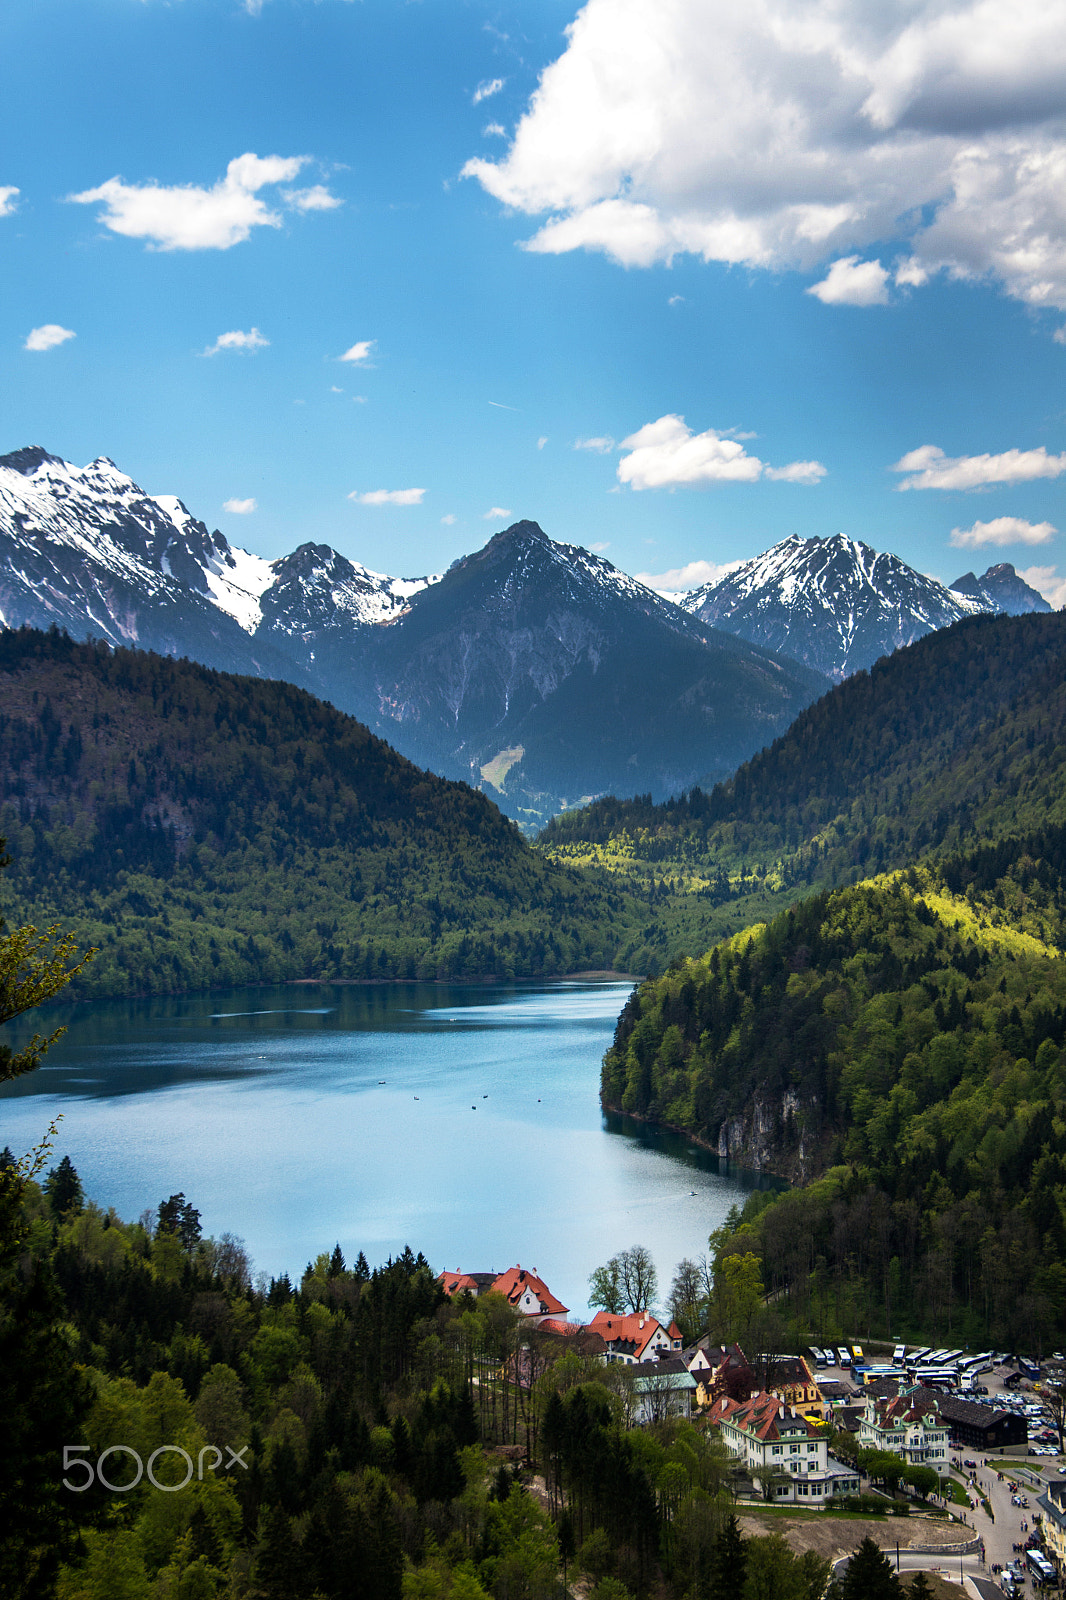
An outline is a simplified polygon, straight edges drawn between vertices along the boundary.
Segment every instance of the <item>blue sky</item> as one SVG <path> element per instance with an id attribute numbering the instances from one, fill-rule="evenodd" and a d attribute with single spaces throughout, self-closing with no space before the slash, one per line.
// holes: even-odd
<path id="1" fill-rule="evenodd" d="M 79 463 L 107 454 L 151 493 L 173 493 L 234 542 L 272 558 L 311 538 L 394 576 L 438 571 L 517 517 L 535 518 L 550 536 L 599 550 L 626 571 L 690 583 L 794 533 L 858 536 L 946 580 L 1009 559 L 1060 604 L 1066 602 L 1066 345 L 1054 337 L 1066 321 L 1066 21 L 1063 5 L 990 1 L 727 6 L 723 0 L 502 0 L 262 0 L 8 0 L 0 15 L 0 452 L 33 442 Z"/>

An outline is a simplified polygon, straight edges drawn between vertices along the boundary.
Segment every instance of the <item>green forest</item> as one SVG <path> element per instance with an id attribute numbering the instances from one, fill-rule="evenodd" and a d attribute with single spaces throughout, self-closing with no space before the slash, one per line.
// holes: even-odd
<path id="1" fill-rule="evenodd" d="M 0 905 L 9 924 L 61 925 L 98 954 L 73 985 L 74 997 L 159 993 L 294 979 L 512 979 L 595 969 L 656 970 L 667 950 L 647 901 L 613 878 L 544 859 L 480 792 L 414 767 L 353 719 L 288 684 L 217 673 L 189 662 L 26 630 L 0 632 L 0 828 L 12 857 Z"/>
<path id="2" fill-rule="evenodd" d="M 498 1295 L 448 1301 L 425 1258 L 409 1250 L 371 1271 L 362 1251 L 350 1265 L 337 1246 L 311 1260 L 301 1278 L 255 1282 L 240 1240 L 202 1238 L 197 1209 L 179 1193 L 134 1225 L 85 1201 L 77 1174 L 65 1158 L 38 1185 L 4 1155 L 0 1161 L 0 1385 L 9 1432 L 0 1462 L 0 1593 L 12 1600 L 549 1600 L 579 1575 L 593 1600 L 626 1600 L 637 1593 L 744 1600 L 822 1600 L 829 1566 L 811 1554 L 796 1556 L 779 1535 L 742 1539 L 734 1516 L 736 1476 L 718 1439 L 677 1418 L 634 1430 L 624 1369 L 605 1367 L 533 1328 Z"/>
<path id="3" fill-rule="evenodd" d="M 851 677 L 799 715 L 784 735 L 708 794 L 697 790 L 655 806 L 647 796 L 625 801 L 609 797 L 555 818 L 540 836 L 540 846 L 553 861 L 599 866 L 644 893 L 672 894 L 690 910 L 674 913 L 689 955 L 819 889 L 837 887 L 992 839 L 1066 820 L 1066 613 L 1042 616 L 973 618 L 932 634 Z"/>
<path id="4" fill-rule="evenodd" d="M 1041 619 L 979 619 L 933 636 L 839 687 L 724 788 L 665 807 L 603 805 L 589 823 L 589 850 L 609 853 L 639 816 L 643 858 L 721 865 L 723 936 L 633 992 L 604 1063 L 601 1092 L 606 1106 L 678 1128 L 743 1164 L 767 1167 L 798 1185 L 785 1193 L 752 1195 L 738 1230 L 719 1250 L 756 1255 L 768 1293 L 796 1336 L 914 1336 L 1047 1350 L 1062 1344 L 1066 1302 L 1066 618 Z M 745 857 L 758 850 L 757 890 L 748 893 L 741 879 Z"/>

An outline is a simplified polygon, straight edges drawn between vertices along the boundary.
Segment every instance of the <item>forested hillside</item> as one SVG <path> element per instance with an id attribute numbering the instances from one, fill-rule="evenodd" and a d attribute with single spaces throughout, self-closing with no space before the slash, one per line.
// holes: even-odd
<path id="1" fill-rule="evenodd" d="M 1066 1294 L 1066 827 L 1058 824 L 805 900 L 634 991 L 603 1064 L 604 1103 L 679 1127 L 743 1165 L 758 1164 L 811 1183 L 780 1198 L 757 1197 L 749 1204 L 747 1228 L 729 1245 L 759 1254 L 767 1288 L 803 1329 L 832 1335 L 846 1328 L 1038 1348 L 1061 1342 Z"/>
<path id="2" fill-rule="evenodd" d="M 0 1158 L 0 1392 L 9 1420 L 1 1478 L 0 1592 L 9 1600 L 553 1600 L 579 1573 L 592 1600 L 734 1594 L 741 1600 L 821 1600 L 829 1573 L 827 1561 L 793 1553 L 779 1536 L 741 1539 L 733 1512 L 731 1461 L 718 1438 L 677 1418 L 632 1430 L 633 1389 L 626 1370 L 584 1356 L 515 1313 L 500 1294 L 448 1301 L 425 1258 L 411 1250 L 371 1270 L 362 1251 L 349 1265 L 338 1246 L 317 1255 L 294 1285 L 287 1276 L 255 1286 L 239 1239 L 202 1239 L 196 1208 L 179 1193 L 133 1225 L 85 1201 L 69 1160 L 52 1169 L 42 1189 L 16 1172 L 6 1151 Z M 516 1362 L 536 1380 L 520 1386 L 506 1379 Z M 529 1482 L 542 1473 L 547 1497 Z"/>
<path id="3" fill-rule="evenodd" d="M 542 859 L 482 794 L 415 768 L 355 721 L 290 685 L 218 673 L 183 661 L 27 631 L 0 633 L 0 827 L 14 861 L 3 881 L 3 913 L 10 924 L 58 922 L 100 953 L 75 983 L 74 994 L 127 994 L 296 978 L 532 976 L 608 966 L 638 955 L 647 910 L 611 883 Z"/>
<path id="4" fill-rule="evenodd" d="M 974 618 L 933 634 L 852 677 L 803 712 L 785 734 L 709 794 L 697 790 L 662 805 L 609 798 L 555 818 L 540 837 L 540 845 L 554 860 L 602 865 L 644 892 L 657 883 L 686 891 L 700 906 L 688 916 L 689 949 L 701 923 L 712 938 L 739 929 L 820 887 L 834 887 L 948 851 L 1066 817 L 1066 613 L 1042 616 Z"/>

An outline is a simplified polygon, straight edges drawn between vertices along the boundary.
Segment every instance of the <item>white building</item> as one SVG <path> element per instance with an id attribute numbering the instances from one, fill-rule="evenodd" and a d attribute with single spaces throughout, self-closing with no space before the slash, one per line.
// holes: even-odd
<path id="1" fill-rule="evenodd" d="M 827 1431 L 776 1396 L 763 1391 L 742 1402 L 723 1396 L 714 1402 L 708 1420 L 720 1428 L 722 1439 L 731 1453 L 742 1460 L 751 1476 L 760 1479 L 769 1472 L 786 1472 L 789 1479 L 774 1484 L 774 1499 L 821 1505 L 838 1496 L 859 1493 L 859 1474 L 828 1455 Z"/>
<path id="2" fill-rule="evenodd" d="M 902 1390 L 896 1398 L 868 1396 L 859 1434 L 859 1442 L 862 1447 L 901 1455 L 909 1465 L 931 1466 L 942 1476 L 949 1471 L 949 1429 L 941 1415 L 936 1397 L 930 1390 L 918 1387 Z"/>

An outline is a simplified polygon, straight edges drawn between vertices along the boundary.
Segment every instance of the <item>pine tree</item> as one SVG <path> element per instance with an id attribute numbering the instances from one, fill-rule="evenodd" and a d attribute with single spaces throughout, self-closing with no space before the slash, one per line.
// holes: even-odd
<path id="1" fill-rule="evenodd" d="M 84 1207 L 84 1195 L 81 1181 L 68 1155 L 64 1155 L 58 1165 L 50 1170 L 43 1186 L 54 1216 L 60 1221 L 70 1215 L 80 1214 Z"/>
<path id="2" fill-rule="evenodd" d="M 903 1595 L 902 1586 L 889 1561 L 870 1537 L 866 1537 L 852 1556 L 841 1586 L 841 1600 L 900 1600 Z"/>
<path id="3" fill-rule="evenodd" d="M 730 1514 L 713 1545 L 711 1553 L 711 1593 L 719 1600 L 739 1600 L 744 1593 L 747 1568 L 747 1556 L 744 1543 L 735 1514 Z"/>

